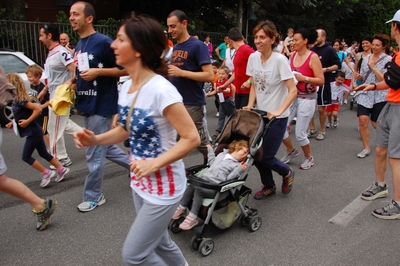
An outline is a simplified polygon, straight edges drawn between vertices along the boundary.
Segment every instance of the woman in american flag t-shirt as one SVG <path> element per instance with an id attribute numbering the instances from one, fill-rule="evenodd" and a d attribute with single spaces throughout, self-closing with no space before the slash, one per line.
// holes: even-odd
<path id="1" fill-rule="evenodd" d="M 186 179 L 184 165 L 181 159 L 189 153 L 200 144 L 200 138 L 193 122 L 182 103 L 182 98 L 178 91 L 168 80 L 164 78 L 167 74 L 167 68 L 162 55 L 168 44 L 161 25 L 155 20 L 146 16 L 133 16 L 124 22 L 111 46 L 114 50 L 117 64 L 124 67 L 132 79 L 123 84 L 119 96 L 119 126 L 105 133 L 97 135 L 85 129 L 74 134 L 77 147 L 118 143 L 128 138 L 130 143 L 131 169 L 131 184 L 137 216 L 126 238 L 123 250 L 123 260 L 130 265 L 187 265 L 185 258 L 177 245 L 173 242 L 168 234 L 167 227 L 177 207 L 186 187 Z M 176 142 L 176 135 L 180 134 L 180 140 Z"/>

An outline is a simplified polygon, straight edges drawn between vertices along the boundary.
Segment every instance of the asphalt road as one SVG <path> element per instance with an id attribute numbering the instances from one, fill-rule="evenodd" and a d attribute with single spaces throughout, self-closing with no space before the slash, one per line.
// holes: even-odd
<path id="1" fill-rule="evenodd" d="M 281 178 L 275 174 L 278 189 L 276 196 L 256 202 L 251 195 L 247 205 L 257 209 L 263 223 L 259 231 L 252 233 L 235 222 L 227 231 L 210 227 L 206 235 L 215 241 L 215 249 L 210 256 L 204 257 L 191 249 L 190 240 L 195 233 L 189 231 L 171 235 L 182 250 L 190 265 L 389 265 L 400 265 L 400 254 L 398 250 L 398 235 L 400 221 L 383 221 L 372 216 L 370 211 L 387 203 L 391 197 L 370 202 L 359 200 L 360 193 L 370 185 L 374 178 L 374 152 L 364 159 L 358 159 L 356 155 L 363 149 L 357 128 L 358 122 L 355 111 L 344 105 L 340 111 L 338 128 L 327 130 L 326 140 L 320 141 L 310 139 L 316 165 L 309 170 L 297 169 L 303 159 L 300 155 L 291 164 L 296 174 L 292 192 L 285 196 L 280 192 Z M 67 149 L 73 162 L 68 178 L 60 184 L 53 183 L 46 189 L 39 188 L 40 175 L 21 160 L 23 141 L 13 135 L 11 130 L 3 129 L 4 135 L 2 151 L 8 166 L 7 174 L 22 181 L 40 196 L 59 199 L 59 207 L 53 216 L 49 228 L 41 232 L 35 230 L 36 221 L 29 205 L 4 194 L 0 194 L 0 265 L 122 265 L 121 252 L 125 237 L 135 217 L 128 175 L 124 169 L 111 163 L 107 163 L 104 190 L 107 203 L 88 213 L 79 213 L 75 207 L 82 201 L 82 188 L 87 171 L 83 151 L 75 148 L 71 137 L 66 137 Z M 256 192 L 260 187 L 259 174 L 253 166 L 245 184 Z M 217 122 L 215 107 L 209 98 L 208 105 L 208 120 L 212 135 Z M 187 167 L 202 163 L 201 155 L 195 151 L 184 160 Z M 371 130 L 371 149 L 375 147 L 375 131 Z M 390 195 L 392 195 L 390 168 L 387 177 Z M 81 124 L 82 120 L 79 116 L 72 116 L 73 120 Z M 285 151 L 281 148 L 278 157 L 283 156 Z"/>

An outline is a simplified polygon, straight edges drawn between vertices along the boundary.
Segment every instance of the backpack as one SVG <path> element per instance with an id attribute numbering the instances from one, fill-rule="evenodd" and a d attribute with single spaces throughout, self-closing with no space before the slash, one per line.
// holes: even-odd
<path id="1" fill-rule="evenodd" d="M 6 75 L 4 70 L 0 65 L 0 108 L 2 108 L 6 107 L 9 103 L 13 101 L 16 95 L 16 88 L 11 83 L 7 82 Z"/>
<path id="2" fill-rule="evenodd" d="M 400 66 L 396 64 L 395 59 L 396 61 L 396 55 L 395 55 L 392 60 L 393 61 L 388 62 L 385 67 L 387 68 L 387 72 L 385 73 L 384 74 L 384 79 L 386 83 L 391 89 L 398 90 L 400 87 Z"/>

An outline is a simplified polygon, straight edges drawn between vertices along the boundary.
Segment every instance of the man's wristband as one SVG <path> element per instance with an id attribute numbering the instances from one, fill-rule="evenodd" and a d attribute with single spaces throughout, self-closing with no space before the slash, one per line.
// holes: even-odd
<path id="1" fill-rule="evenodd" d="M 326 72 L 329 72 L 329 67 L 326 67 Z"/>
<path id="2" fill-rule="evenodd" d="M 377 89 L 377 85 L 375 83 L 371 83 L 370 85 L 374 85 L 374 89 L 372 90 L 376 90 Z"/>

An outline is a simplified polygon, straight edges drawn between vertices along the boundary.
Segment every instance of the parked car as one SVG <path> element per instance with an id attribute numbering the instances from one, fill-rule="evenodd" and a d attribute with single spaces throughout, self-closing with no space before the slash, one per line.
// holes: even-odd
<path id="1" fill-rule="evenodd" d="M 7 49 L 0 49 L 0 66 L 4 69 L 6 74 L 9 73 L 14 72 L 18 73 L 23 80 L 26 86 L 29 95 L 36 97 L 38 93 L 34 90 L 30 89 L 30 84 L 27 77 L 25 73 L 26 68 L 30 65 L 37 64 L 22 52 L 19 52 Z M 13 115 L 11 107 L 11 102 L 7 107 L 0 109 L 0 124 L 4 125 L 13 120 Z"/>

